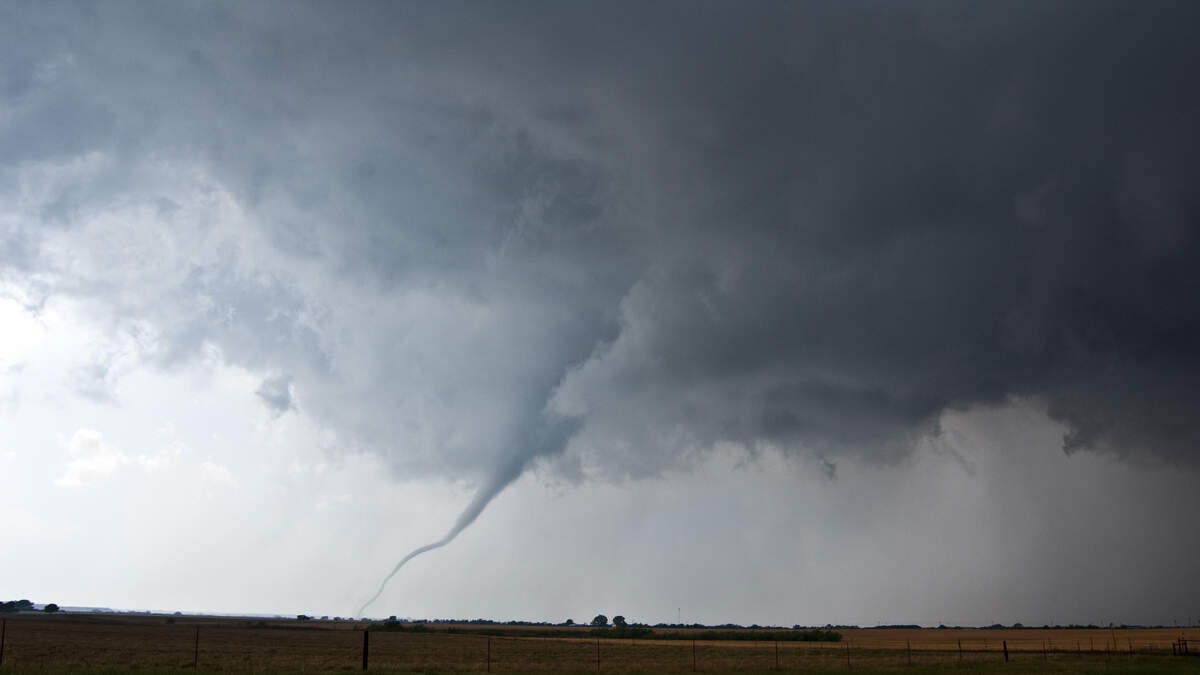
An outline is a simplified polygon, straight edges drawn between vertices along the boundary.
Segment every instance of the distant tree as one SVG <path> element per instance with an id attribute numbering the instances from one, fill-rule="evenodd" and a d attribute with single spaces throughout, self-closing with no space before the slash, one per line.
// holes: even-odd
<path id="1" fill-rule="evenodd" d="M 575 623 L 572 619 L 567 619 L 564 623 L 564 625 L 568 626 L 572 626 L 576 624 Z"/>
<path id="2" fill-rule="evenodd" d="M 310 620 L 312 617 L 309 616 L 304 614 L 298 614 L 296 617 L 297 620 Z"/>
<path id="3" fill-rule="evenodd" d="M 617 627 L 626 627 L 627 623 L 625 617 L 622 615 L 615 615 L 612 620 L 612 624 Z"/>
<path id="4" fill-rule="evenodd" d="M 43 611 L 47 613 L 53 613 L 58 612 L 60 608 L 56 603 L 50 603 L 44 606 Z"/>
<path id="5" fill-rule="evenodd" d="M 590 625 L 600 627 L 608 625 L 608 620 L 606 616 L 602 614 L 598 614 L 592 621 Z"/>
<path id="6" fill-rule="evenodd" d="M 9 613 L 24 611 L 29 611 L 33 610 L 33 603 L 25 598 L 21 600 L 11 601 L 7 601 L 0 603 L 0 612 Z"/>

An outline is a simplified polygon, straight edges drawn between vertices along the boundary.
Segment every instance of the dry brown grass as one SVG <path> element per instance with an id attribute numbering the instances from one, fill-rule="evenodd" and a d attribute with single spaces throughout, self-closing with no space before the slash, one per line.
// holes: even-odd
<path id="1" fill-rule="evenodd" d="M 960 640 L 965 651 L 995 651 L 1001 649 L 1002 642 L 1006 641 L 1010 651 L 1041 652 L 1044 646 L 1050 652 L 1107 652 L 1111 650 L 1127 653 L 1131 644 L 1135 651 L 1161 651 L 1170 652 L 1172 643 L 1182 635 L 1194 641 L 1200 637 L 1200 631 L 1183 629 L 917 629 L 857 629 L 842 631 L 843 639 L 859 647 L 870 649 L 905 649 L 908 642 L 914 650 L 931 650 L 956 651 Z"/>
<path id="2" fill-rule="evenodd" d="M 163 616 L 94 615 L 22 615 L 7 620 L 4 668 L 192 668 L 194 657 L 201 671 L 322 671 L 355 670 L 360 667 L 363 623 L 280 620 L 272 621 L 178 617 L 169 625 Z M 846 670 L 847 649 L 854 668 L 890 669 L 907 667 L 910 661 L 907 645 L 912 644 L 911 665 L 933 667 L 959 663 L 958 640 L 963 642 L 962 665 L 1001 662 L 1000 641 L 1007 641 L 1012 660 L 1030 663 L 1044 658 L 1052 665 L 1074 659 L 1127 659 L 1128 644 L 1145 653 L 1147 646 L 1169 655 L 1171 642 L 1180 636 L 1179 630 L 904 630 L 866 629 L 844 631 L 844 643 L 750 642 L 696 642 L 694 659 L 698 670 L 710 672 L 763 671 L 777 668 L 813 670 Z M 370 636 L 370 669 L 430 672 L 487 671 L 498 672 L 597 672 L 597 646 L 600 672 L 688 672 L 693 668 L 693 642 L 685 640 L 594 639 L 581 630 L 562 629 L 563 638 L 486 637 L 481 635 L 409 632 L 372 632 Z M 1183 633 L 1200 647 L 1200 630 Z M 1115 636 L 1119 648 L 1116 654 L 1107 653 Z M 194 651 L 196 630 L 200 629 L 198 654 Z"/>

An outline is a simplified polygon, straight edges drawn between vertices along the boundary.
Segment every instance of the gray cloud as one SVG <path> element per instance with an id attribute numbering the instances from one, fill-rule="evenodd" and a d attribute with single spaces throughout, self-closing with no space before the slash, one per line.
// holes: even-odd
<path id="1" fill-rule="evenodd" d="M 1196 229 L 1200 93 L 1191 85 L 1200 55 L 1188 30 L 1199 17 L 1190 5 L 1036 3 L 1025 6 L 659 3 L 592 6 L 532 3 L 171 5 L 109 4 L 10 7 L 4 11 L 0 195 L 14 215 L 0 223 L 2 274 L 32 296 L 71 295 L 155 368 L 214 357 L 264 374 L 286 372 L 336 449 L 378 453 L 401 475 L 454 475 L 500 490 L 535 461 L 568 478 L 654 476 L 725 441 L 819 458 L 830 474 L 842 455 L 896 463 L 939 430 L 943 413 L 1030 399 L 1067 427 L 1063 448 L 1195 465 L 1200 429 L 1190 412 L 1200 401 L 1200 302 Z M 544 421 L 562 417 L 576 433 L 548 446 L 533 441 Z M 290 390 L 268 378 L 258 394 L 277 413 L 291 406 Z"/>
<path id="2" fill-rule="evenodd" d="M 276 375 L 265 378 L 255 393 L 262 401 L 265 406 L 276 416 L 283 414 L 295 408 L 294 403 L 291 384 L 291 377 L 286 375 Z"/>
<path id="3" fill-rule="evenodd" d="M 701 439 L 770 440 L 808 447 L 895 454 L 935 428 L 941 411 L 1001 403 L 1011 396 L 1035 396 L 1072 429 L 1063 445 L 1156 454 L 1192 462 L 1197 430 L 1182 423 L 1181 404 L 1195 400 L 1194 297 L 1195 203 L 1183 186 L 1198 170 L 1190 154 L 1197 99 L 1182 86 L 1197 56 L 1162 15 L 1098 6 L 1076 23 L 1058 8 L 1008 16 L 913 11 L 837 14 L 816 31 L 799 17 L 778 34 L 755 23 L 753 44 L 721 31 L 737 49 L 689 54 L 688 70 L 698 81 L 669 80 L 659 110 L 697 108 L 704 125 L 674 122 L 656 140 L 669 148 L 662 171 L 681 184 L 654 202 L 668 213 L 665 253 L 622 301 L 621 334 L 568 377 L 559 396 L 573 411 L 586 412 L 599 444 L 640 418 L 648 428 L 678 427 Z M 1145 207 L 1122 208 L 1131 189 Z"/>

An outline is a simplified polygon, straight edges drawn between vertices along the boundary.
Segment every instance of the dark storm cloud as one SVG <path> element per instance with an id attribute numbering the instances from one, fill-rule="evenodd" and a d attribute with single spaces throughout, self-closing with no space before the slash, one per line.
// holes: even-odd
<path id="1" fill-rule="evenodd" d="M 149 324 L 155 337 L 146 357 L 162 366 L 201 356 L 213 344 L 226 360 L 266 372 L 287 372 L 311 416 L 339 431 L 347 445 L 385 453 L 401 471 L 496 477 L 496 468 L 564 451 L 532 442 L 548 414 L 577 420 L 579 429 L 556 469 L 569 474 L 581 464 L 613 476 L 653 474 L 721 441 L 777 446 L 822 457 L 830 472 L 841 452 L 894 460 L 937 431 L 943 411 L 1036 399 L 1069 428 L 1063 447 L 1194 462 L 1200 428 L 1189 413 L 1200 401 L 1200 303 L 1196 234 L 1198 54 L 1189 34 L 1199 12 L 1184 4 L 875 5 L 871 4 L 331 4 L 154 6 L 116 4 L 8 8 L 4 44 L 16 55 L 1 73 L 4 197 L 36 220 L 26 227 L 3 224 L 6 276 L 91 297 L 112 311 L 114 331 Z M 80 252 L 96 265 L 69 264 L 37 228 L 80 228 L 94 212 L 142 203 L 146 236 L 169 233 L 178 265 L 145 270 L 120 253 Z M 199 172 L 231 195 L 242 226 L 225 228 L 204 215 L 211 204 L 163 178 Z M 16 180 L 46 167 L 54 179 L 35 183 Z"/>
<path id="2" fill-rule="evenodd" d="M 264 379 L 255 393 L 262 401 L 265 406 L 276 416 L 283 414 L 294 408 L 293 398 L 291 388 L 291 377 L 284 375 L 276 375 Z"/>
<path id="3" fill-rule="evenodd" d="M 799 447 L 890 454 L 906 451 L 915 437 L 935 431 L 941 411 L 1000 403 L 1013 396 L 1043 398 L 1051 414 L 1069 426 L 1063 449 L 1093 448 L 1191 459 L 1200 435 L 1185 413 L 1197 400 L 1196 198 L 1197 94 L 1187 83 L 1198 59 L 1182 28 L 1190 17 L 1130 7 L 1007 7 L 984 11 L 946 5 L 900 9 L 779 12 L 780 16 L 738 18 L 701 27 L 693 48 L 674 54 L 687 65 L 665 78 L 655 108 L 673 117 L 658 130 L 659 173 L 670 181 L 653 206 L 662 209 L 669 249 L 624 299 L 621 334 L 567 379 L 559 395 L 568 409 L 587 414 L 597 450 L 637 418 L 650 430 L 670 429 L 687 447 L 699 440 L 774 441 Z"/>

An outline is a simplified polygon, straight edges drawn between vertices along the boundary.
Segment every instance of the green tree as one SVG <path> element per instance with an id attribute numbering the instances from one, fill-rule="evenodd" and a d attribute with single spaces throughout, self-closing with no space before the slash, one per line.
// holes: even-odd
<path id="1" fill-rule="evenodd" d="M 54 613 L 58 612 L 60 608 L 56 603 L 50 603 L 44 606 L 43 611 L 47 613 Z"/>
<path id="2" fill-rule="evenodd" d="M 590 625 L 599 627 L 608 626 L 608 620 L 606 616 L 602 614 L 598 614 L 592 621 Z"/>
<path id="3" fill-rule="evenodd" d="M 618 615 L 613 617 L 612 624 L 617 627 L 627 627 L 627 621 L 623 615 Z"/>
<path id="4" fill-rule="evenodd" d="M 33 608 L 33 603 L 25 598 L 21 600 L 11 601 L 6 601 L 0 604 L 0 612 L 10 613 L 24 611 L 31 611 Z"/>

